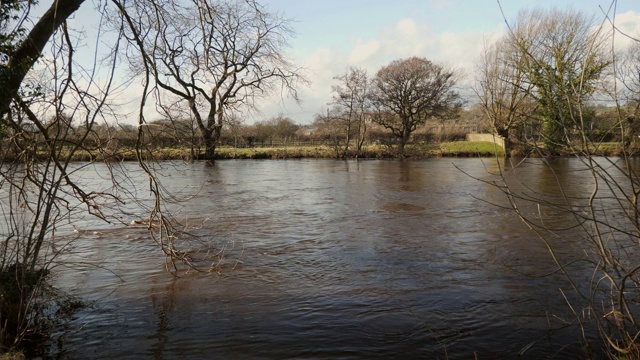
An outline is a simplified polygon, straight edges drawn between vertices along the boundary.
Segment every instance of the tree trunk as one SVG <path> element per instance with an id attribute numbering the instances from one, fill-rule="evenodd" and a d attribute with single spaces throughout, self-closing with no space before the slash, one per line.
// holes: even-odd
<path id="1" fill-rule="evenodd" d="M 399 153 L 399 157 L 402 159 L 406 158 L 405 157 L 405 147 L 407 143 L 408 143 L 410 138 L 411 132 L 408 128 L 405 127 L 402 131 L 402 135 L 399 140 L 400 140 L 399 149 L 398 147 Z"/>
<path id="2" fill-rule="evenodd" d="M 215 152 L 218 144 L 220 140 L 221 134 L 222 124 L 216 124 L 211 131 L 205 132 L 203 136 L 205 148 L 205 154 L 204 159 L 212 163 L 215 159 Z"/>
<path id="3" fill-rule="evenodd" d="M 346 135 L 346 137 L 344 150 L 342 155 L 342 159 L 346 159 L 348 154 L 349 144 L 351 139 L 350 136 L 350 132 L 351 130 L 349 125 Z"/>
<path id="4" fill-rule="evenodd" d="M 406 142 L 404 138 L 401 138 L 400 141 L 398 148 L 398 156 L 400 159 L 404 159 L 404 151 Z"/>
<path id="5" fill-rule="evenodd" d="M 213 139 L 213 134 L 210 132 L 203 134 L 203 139 L 205 150 L 204 160 L 211 161 L 213 161 L 215 156 L 216 143 Z"/>
<path id="6" fill-rule="evenodd" d="M 4 117 L 9 111 L 11 102 L 16 96 L 24 78 L 39 57 L 44 47 L 52 35 L 65 20 L 78 9 L 85 0 L 56 0 L 36 24 L 9 60 L 7 65 L 0 74 L 0 119 Z"/>

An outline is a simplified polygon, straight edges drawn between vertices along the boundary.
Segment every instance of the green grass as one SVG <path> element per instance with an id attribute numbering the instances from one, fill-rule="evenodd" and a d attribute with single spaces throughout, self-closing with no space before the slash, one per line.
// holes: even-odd
<path id="1" fill-rule="evenodd" d="M 619 142 L 603 142 L 601 143 L 595 143 L 593 147 L 590 148 L 590 151 L 592 151 L 598 154 L 608 155 L 612 154 L 621 153 L 623 149 L 621 143 Z"/>
<path id="2" fill-rule="evenodd" d="M 309 146 L 307 147 L 294 147 L 260 148 L 247 149 L 226 147 L 219 148 L 216 153 L 218 159 L 281 159 L 304 158 L 337 158 L 334 148 L 327 146 Z M 504 156 L 504 150 L 490 142 L 466 142 L 462 141 L 437 144 L 429 144 L 407 145 L 405 152 L 406 157 L 413 158 L 450 157 Z M 395 158 L 397 151 L 395 147 L 379 145 L 368 145 L 363 148 L 359 158 Z M 347 158 L 355 158 L 356 154 L 354 149 L 350 149 Z"/>
<path id="3" fill-rule="evenodd" d="M 500 156 L 504 156 L 505 152 L 503 148 L 491 142 L 475 142 L 460 141 L 456 142 L 440 143 L 440 150 L 443 156 L 462 156 L 475 157 Z"/>
<path id="4" fill-rule="evenodd" d="M 249 148 L 220 147 L 216 149 L 216 159 L 289 159 L 312 158 L 334 158 L 338 157 L 334 148 L 330 146 L 322 145 L 318 146 L 293 146 L 289 147 Z M 471 157 L 504 156 L 504 150 L 490 142 L 472 142 L 460 141 L 437 144 L 410 144 L 405 147 L 405 157 L 414 159 L 438 157 Z M 111 149 L 104 151 L 94 150 L 90 151 L 84 150 L 75 151 L 71 157 L 71 161 L 136 161 L 136 153 L 134 149 Z M 191 158 L 190 148 L 159 148 L 157 149 L 144 150 L 140 153 L 144 159 L 163 160 L 187 160 Z M 371 159 L 382 158 L 397 158 L 397 147 L 373 144 L 364 147 L 358 157 Z M 70 155 L 68 149 L 63 148 L 58 155 L 60 159 Z M 356 158 L 355 148 L 350 148 L 346 158 Z M 47 158 L 48 153 L 39 151 L 37 156 L 43 160 Z M 10 161 L 12 157 L 8 156 L 4 161 Z"/>
<path id="5" fill-rule="evenodd" d="M 337 158 L 336 151 L 332 146 L 322 145 L 298 146 L 238 148 L 224 146 L 216 149 L 216 159 L 289 159 L 312 158 Z M 456 141 L 454 142 L 419 144 L 410 144 L 405 147 L 405 157 L 413 159 L 440 157 L 484 157 L 505 156 L 505 150 L 491 142 L 480 142 Z M 619 156 L 626 154 L 633 156 L 640 156 L 640 144 L 633 143 L 625 148 L 620 142 L 603 142 L 590 144 L 588 149 L 580 150 L 581 144 L 575 144 L 573 150 L 568 147 L 559 151 L 558 156 L 573 156 L 583 154 L 588 154 L 602 156 Z M 101 150 L 94 149 L 90 150 L 83 149 L 76 151 L 71 157 L 71 161 L 137 161 L 135 149 L 128 148 Z M 140 151 L 144 160 L 189 160 L 191 156 L 190 148 L 158 148 Z M 397 147 L 377 144 L 372 144 L 364 147 L 358 157 L 362 159 L 380 159 L 397 158 Z M 528 146 L 521 144 L 510 149 L 510 156 L 539 156 L 532 145 Z M 3 161 L 23 161 L 23 159 L 6 154 Z M 63 159 L 69 155 L 69 149 L 63 147 L 59 154 L 59 158 Z M 38 151 L 37 157 L 44 161 L 48 156 L 48 152 Z M 346 158 L 356 158 L 355 150 L 351 147 Z"/>
<path id="6" fill-rule="evenodd" d="M 303 158 L 329 158 L 335 156 L 332 148 L 325 146 L 307 146 L 303 147 L 282 147 L 260 148 L 243 148 L 221 147 L 216 150 L 216 157 L 220 159 L 280 159 Z"/>

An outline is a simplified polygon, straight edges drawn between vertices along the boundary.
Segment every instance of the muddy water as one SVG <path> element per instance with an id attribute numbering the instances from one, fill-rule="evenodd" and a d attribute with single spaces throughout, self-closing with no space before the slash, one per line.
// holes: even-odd
<path id="1" fill-rule="evenodd" d="M 57 267 L 59 285 L 95 303 L 93 307 L 80 312 L 68 329 L 60 331 L 52 350 L 70 358 L 190 359 L 463 358 L 512 358 L 525 348 L 524 358 L 539 358 L 549 355 L 573 356 L 582 348 L 577 328 L 565 328 L 555 316 L 571 317 L 559 289 L 570 290 L 559 275 L 537 277 L 554 269 L 539 240 L 510 212 L 495 205 L 506 204 L 503 193 L 463 173 L 484 177 L 497 170 L 495 160 L 461 159 L 434 159 L 422 161 L 222 161 L 211 167 L 204 164 L 165 163 L 161 172 L 165 187 L 188 202 L 174 205 L 172 210 L 205 241 L 200 250 L 225 248 L 218 260 L 223 264 L 212 272 L 188 272 L 175 279 L 164 270 L 164 260 L 143 226 L 105 226 L 85 218 L 75 224 L 84 231 L 73 244 L 65 267 Z M 518 174 L 545 192 L 545 184 L 553 180 L 538 166 L 524 166 Z M 122 172 L 132 176 L 136 197 L 147 197 L 147 183 L 132 163 Z M 85 170 L 80 177 L 89 184 L 102 184 L 104 168 Z M 577 248 L 570 236 L 557 245 L 569 254 Z M 125 204 L 130 215 L 135 216 L 136 206 Z M 571 171 L 572 163 L 559 164 Z"/>

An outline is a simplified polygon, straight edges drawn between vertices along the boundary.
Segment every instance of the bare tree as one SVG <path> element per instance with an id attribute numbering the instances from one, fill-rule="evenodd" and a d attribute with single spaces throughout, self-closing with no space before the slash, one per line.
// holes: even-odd
<path id="1" fill-rule="evenodd" d="M 634 102 L 640 101 L 640 41 L 635 41 L 626 49 L 620 62 L 619 76 L 625 88 L 623 100 Z"/>
<path id="2" fill-rule="evenodd" d="M 491 43 L 485 42 L 478 68 L 478 81 L 474 90 L 487 117 L 493 132 L 508 141 L 512 130 L 522 126 L 532 117 L 535 107 L 532 95 L 533 87 L 525 78 L 524 66 L 527 56 L 516 46 L 502 39 Z"/>
<path id="3" fill-rule="evenodd" d="M 372 95 L 372 100 L 375 110 L 373 121 L 391 131 L 398 141 L 398 150 L 400 157 L 404 157 L 405 145 L 409 142 L 411 135 L 418 125 L 423 124 L 430 118 L 453 116 L 462 106 L 462 101 L 458 93 L 453 89 L 456 82 L 456 72 L 447 69 L 424 58 L 413 57 L 402 60 L 396 60 L 380 69 L 373 80 Z"/>
<path id="4" fill-rule="evenodd" d="M 127 19 L 126 36 L 136 48 L 152 75 L 159 90 L 177 97 L 188 104 L 203 138 L 205 149 L 204 159 L 213 160 L 224 122 L 225 114 L 255 107 L 257 99 L 279 91 L 282 95 L 287 94 L 297 100 L 296 86 L 302 79 L 298 71 L 284 56 L 287 40 L 292 33 L 289 23 L 278 14 L 270 12 L 255 1 L 224 1 L 196 0 L 172 1 L 156 0 L 126 3 L 118 0 L 113 0 L 123 12 L 131 14 Z M 135 68 L 139 69 L 139 57 L 135 56 L 130 59 Z"/>
<path id="5" fill-rule="evenodd" d="M 361 68 L 351 67 L 342 75 L 335 77 L 338 82 L 336 85 L 332 86 L 333 98 L 331 103 L 332 107 L 329 111 L 326 118 L 320 117 L 320 119 L 331 122 L 333 129 L 332 134 L 336 151 L 341 153 L 339 157 L 346 158 L 349 152 L 349 147 L 353 139 L 355 141 L 356 151 L 356 157 L 360 156 L 366 138 L 367 128 L 367 121 L 370 116 L 371 107 L 369 90 L 370 84 L 366 70 Z"/>
<path id="6" fill-rule="evenodd" d="M 636 41 L 624 51 L 617 67 L 618 77 L 623 87 L 621 93 L 621 101 L 624 106 L 625 121 L 621 124 L 622 134 L 626 141 L 635 145 L 638 143 L 638 135 L 640 135 L 640 42 Z"/>
<path id="7" fill-rule="evenodd" d="M 350 123 L 345 123 L 344 118 L 342 118 L 340 113 L 336 113 L 336 108 L 327 109 L 326 113 L 320 113 L 315 115 L 313 126 L 313 134 L 315 138 L 324 141 L 329 141 L 333 148 L 335 153 L 336 159 L 346 158 L 351 134 Z"/>
<path id="8" fill-rule="evenodd" d="M 103 119 L 113 76 L 113 67 L 106 71 L 106 84 L 99 93 L 92 90 L 93 74 L 82 80 L 82 68 L 74 59 L 76 40 L 65 20 L 83 1 L 55 1 L 47 12 L 28 31 L 32 18 L 30 10 L 31 2 L 23 2 L 12 8 L 3 20 L 13 19 L 16 34 L 27 34 L 22 38 L 10 38 L 15 44 L 4 42 L 3 47 L 1 111 L 3 130 L 0 175 L 0 211 L 3 215 L 0 226 L 0 352 L 18 345 L 30 333 L 41 331 L 44 310 L 57 296 L 48 283 L 51 265 L 67 249 L 68 241 L 56 238 L 59 228 L 75 214 L 83 210 L 105 220 L 110 209 L 105 203 L 117 204 L 122 200 L 112 192 L 84 188 L 74 175 L 88 164 L 73 164 L 74 157 L 85 152 L 84 141 L 90 136 L 93 124 Z M 37 70 L 32 68 L 45 50 L 53 61 L 44 60 Z M 74 122 L 84 124 L 79 132 Z M 8 10 L 4 6 L 13 2 L 2 2 L 3 10 Z"/>
<path id="9" fill-rule="evenodd" d="M 299 127 L 291 118 L 286 117 L 281 114 L 268 120 L 264 123 L 270 130 L 270 134 L 271 138 L 276 139 L 280 141 L 285 143 L 295 136 L 295 134 Z"/>
<path id="10" fill-rule="evenodd" d="M 184 102 L 179 100 L 175 102 L 165 102 L 156 104 L 165 120 L 163 126 L 173 134 L 171 136 L 174 140 L 174 144 L 179 145 L 180 148 L 189 148 L 189 153 L 188 160 L 191 161 L 197 159 L 202 143 L 199 130 L 193 114 Z M 148 127 L 153 124 L 147 124 Z"/>

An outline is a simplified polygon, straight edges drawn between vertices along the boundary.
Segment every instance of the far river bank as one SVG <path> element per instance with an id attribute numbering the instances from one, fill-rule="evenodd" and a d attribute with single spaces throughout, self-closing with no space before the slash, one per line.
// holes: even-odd
<path id="1" fill-rule="evenodd" d="M 344 149 L 326 145 L 300 146 L 255 147 L 243 147 L 221 146 L 216 149 L 216 160 L 243 159 L 393 159 L 400 158 L 396 147 L 377 144 L 365 145 L 359 152 L 355 147 L 350 147 L 345 153 Z M 503 157 L 507 156 L 522 157 L 540 157 L 544 155 L 544 151 L 539 151 L 533 146 L 516 145 L 507 152 L 501 147 L 491 142 L 479 141 L 457 141 L 449 142 L 422 144 L 410 144 L 406 146 L 403 158 L 416 160 L 447 157 L 462 158 L 485 157 Z M 199 160 L 204 158 L 204 148 L 183 146 L 178 148 L 168 147 L 146 148 L 137 152 L 134 148 L 101 148 L 77 150 L 73 152 L 71 161 L 137 161 L 139 157 L 143 160 L 161 161 L 168 160 Z M 623 156 L 623 149 L 620 143 L 602 143 L 595 146 L 590 150 L 590 155 L 599 156 Z M 577 154 L 571 149 L 567 149 L 554 157 L 568 157 Z M 21 161 L 6 154 L 2 160 L 6 161 Z M 59 159 L 65 159 L 64 150 L 62 148 Z M 43 153 L 41 159 L 46 160 L 47 154 Z"/>

